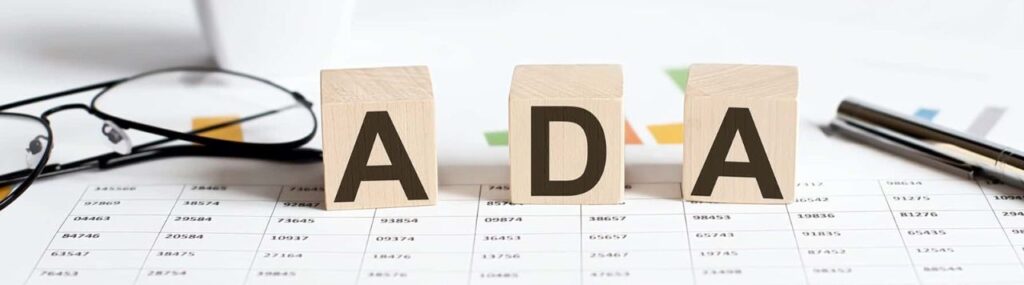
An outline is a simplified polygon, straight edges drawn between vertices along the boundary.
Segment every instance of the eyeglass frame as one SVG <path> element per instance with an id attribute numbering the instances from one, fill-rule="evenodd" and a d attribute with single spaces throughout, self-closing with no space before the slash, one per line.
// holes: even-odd
<path id="1" fill-rule="evenodd" d="M 318 123 L 310 101 L 298 92 L 289 90 L 269 80 L 239 72 L 212 67 L 173 67 L 144 72 L 128 77 L 89 85 L 17 101 L 0 106 L 0 116 L 12 116 L 35 121 L 45 128 L 48 142 L 38 164 L 27 174 L 19 174 L 29 169 L 0 174 L 0 185 L 11 184 L 21 182 L 0 200 L 0 210 L 13 203 L 37 178 L 54 176 L 93 168 L 106 169 L 167 157 L 194 156 L 247 158 L 287 162 L 303 162 L 322 161 L 322 150 L 299 148 L 312 140 L 318 127 Z M 224 140 L 196 135 L 201 133 L 269 115 L 294 106 L 290 104 L 287 108 L 274 109 L 243 118 L 217 124 L 188 132 L 181 132 L 153 126 L 122 118 L 103 112 L 95 107 L 97 100 L 108 91 L 123 83 L 154 74 L 175 71 L 223 73 L 253 80 L 269 85 L 289 95 L 309 113 L 313 124 L 309 133 L 303 137 L 296 140 L 280 143 L 255 143 Z M 124 130 L 132 129 L 161 136 L 164 138 L 131 147 L 131 153 L 125 154 L 110 152 L 63 164 L 48 164 L 54 144 L 54 135 L 49 119 L 50 115 L 70 109 L 81 109 L 102 120 L 111 122 Z M 10 109 L 98 89 L 100 90 L 90 101 L 89 105 L 78 103 L 60 105 L 49 109 L 37 116 L 3 111 Z M 177 140 L 192 142 L 200 145 L 179 145 L 149 148 Z"/>

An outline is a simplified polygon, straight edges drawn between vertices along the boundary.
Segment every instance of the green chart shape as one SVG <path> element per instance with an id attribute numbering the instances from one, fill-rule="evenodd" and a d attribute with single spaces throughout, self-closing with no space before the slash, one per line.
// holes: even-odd
<path id="1" fill-rule="evenodd" d="M 666 72 L 668 75 L 675 83 L 680 89 L 681 91 L 685 92 L 688 77 L 689 73 L 689 68 L 675 68 L 673 69 L 667 69 Z"/>
<path id="2" fill-rule="evenodd" d="M 484 132 L 485 138 L 489 146 L 508 146 L 508 131 L 494 131 L 492 132 Z"/>

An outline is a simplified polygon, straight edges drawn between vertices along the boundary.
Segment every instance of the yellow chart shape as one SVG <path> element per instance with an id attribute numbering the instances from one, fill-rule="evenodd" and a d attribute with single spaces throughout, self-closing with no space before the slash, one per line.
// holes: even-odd
<path id="1" fill-rule="evenodd" d="M 684 127 L 682 123 L 671 123 L 669 124 L 662 124 L 648 125 L 647 127 L 655 139 L 658 144 L 682 144 L 684 141 L 683 131 Z"/>
<path id="2" fill-rule="evenodd" d="M 218 139 L 239 142 L 243 141 L 243 132 L 240 124 L 234 124 L 200 133 L 201 136 Z M 192 122 L 192 129 L 196 130 L 239 119 L 239 116 L 225 115 L 227 116 L 207 116 L 193 117 Z"/>
<path id="3" fill-rule="evenodd" d="M 0 186 L 0 199 L 6 198 L 10 193 L 11 191 L 11 186 Z"/>

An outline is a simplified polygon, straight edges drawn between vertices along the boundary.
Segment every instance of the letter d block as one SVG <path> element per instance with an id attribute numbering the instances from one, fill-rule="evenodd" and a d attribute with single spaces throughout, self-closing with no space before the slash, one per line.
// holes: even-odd
<path id="1" fill-rule="evenodd" d="M 361 69 L 325 70 L 321 72 L 321 86 L 325 180 L 325 206 L 329 210 L 435 205 L 437 194 L 437 170 L 433 99 L 429 74 L 426 66 Z"/>
<path id="2" fill-rule="evenodd" d="M 797 68 L 787 66 L 703 64 L 691 65 L 685 95 L 685 110 L 684 115 L 685 135 L 683 173 L 684 199 L 696 201 L 769 204 L 792 202 L 794 197 L 797 126 Z"/>
<path id="3" fill-rule="evenodd" d="M 622 97 L 622 73 L 619 65 L 522 65 L 515 68 L 509 99 L 509 138 L 511 173 L 511 202 L 516 203 L 539 204 L 614 204 L 622 201 L 624 185 L 624 133 Z"/>

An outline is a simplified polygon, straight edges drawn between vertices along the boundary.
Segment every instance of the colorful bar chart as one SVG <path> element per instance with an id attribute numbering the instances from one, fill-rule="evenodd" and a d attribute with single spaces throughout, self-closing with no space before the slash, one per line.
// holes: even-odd
<path id="1" fill-rule="evenodd" d="M 497 131 L 485 132 L 484 134 L 486 141 L 489 146 L 508 146 L 508 131 L 504 130 Z M 624 128 L 625 144 L 630 145 L 643 145 L 643 141 L 637 134 L 628 120 L 624 122 Z"/>
<path id="2" fill-rule="evenodd" d="M 666 122 L 646 125 L 646 129 L 654 139 L 654 143 L 662 145 L 684 144 L 684 126 L 682 122 Z M 983 137 L 988 134 L 1001 119 L 1007 110 L 1003 107 L 989 106 L 984 109 L 975 118 L 966 131 L 971 134 Z M 664 71 L 681 92 L 685 92 L 685 88 L 689 73 L 689 68 L 671 68 Z M 508 134 L 507 130 L 484 132 L 485 140 L 489 146 L 508 146 Z M 644 143 L 630 122 L 627 119 L 624 123 L 625 133 L 625 141 L 627 145 L 643 145 Z M 923 120 L 932 121 L 940 114 L 940 109 L 920 107 L 912 115 Z"/>
<path id="3" fill-rule="evenodd" d="M 975 118 L 965 131 L 970 134 L 981 137 L 985 137 L 995 126 L 1001 119 L 1004 114 L 1007 110 L 1003 107 L 989 106 L 983 109 Z M 919 108 L 914 112 L 913 116 L 928 121 L 934 121 L 935 117 L 940 113 L 940 110 L 928 108 Z"/>
<path id="4" fill-rule="evenodd" d="M 684 140 L 683 137 L 683 122 L 670 122 L 666 123 L 651 124 L 646 126 L 656 143 L 661 145 L 670 144 L 682 144 Z M 666 73 L 680 90 L 684 93 L 688 77 L 689 73 L 689 68 L 671 68 L 664 71 Z M 485 140 L 489 146 L 495 147 L 508 145 L 508 134 L 507 130 L 497 130 L 483 133 Z M 630 122 L 627 120 L 624 122 L 625 140 L 626 145 L 643 145 L 644 143 Z"/>

